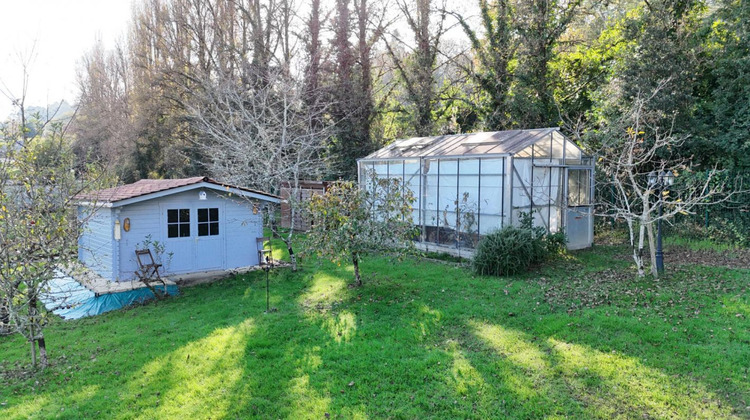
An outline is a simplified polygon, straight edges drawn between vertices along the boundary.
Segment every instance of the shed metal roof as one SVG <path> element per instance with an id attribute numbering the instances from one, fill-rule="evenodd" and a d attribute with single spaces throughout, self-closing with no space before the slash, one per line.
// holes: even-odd
<path id="1" fill-rule="evenodd" d="M 472 133 L 431 137 L 419 137 L 397 140 L 385 147 L 380 149 L 361 159 L 362 160 L 370 160 L 400 158 L 414 158 L 438 156 L 455 156 L 493 154 L 515 154 L 555 132 L 559 133 L 559 127 L 548 128 Z"/>
<path id="2" fill-rule="evenodd" d="M 133 183 L 110 188 L 83 193 L 76 195 L 75 200 L 81 202 L 91 202 L 115 204 L 129 204 L 134 201 L 143 201 L 133 199 L 148 199 L 172 193 L 181 192 L 192 187 L 197 188 L 203 186 L 218 190 L 228 190 L 242 195 L 253 196 L 258 196 L 277 203 L 280 197 L 268 193 L 231 185 L 206 177 L 192 177 L 179 179 L 143 179 Z"/>

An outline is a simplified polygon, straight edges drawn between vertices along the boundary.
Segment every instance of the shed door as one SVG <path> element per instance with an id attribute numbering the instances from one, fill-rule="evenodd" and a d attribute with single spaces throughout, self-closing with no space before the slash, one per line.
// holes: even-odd
<path id="1" fill-rule="evenodd" d="M 189 205 L 161 205 L 161 214 L 166 215 L 166 220 L 164 236 L 165 252 L 165 256 L 169 255 L 169 260 L 166 265 L 167 271 L 175 273 L 179 273 L 192 271 L 194 268 L 193 236 L 195 235 L 194 220 L 195 217 L 192 210 Z"/>
<path id="2" fill-rule="evenodd" d="M 567 198 L 566 221 L 565 232 L 567 237 L 569 249 L 579 249 L 589 247 L 593 241 L 593 220 L 591 200 L 591 177 L 592 173 L 590 169 L 567 169 Z"/>
<path id="3" fill-rule="evenodd" d="M 197 270 L 201 270 L 218 269 L 223 267 L 224 255 L 224 247 L 223 242 L 225 235 L 223 231 L 223 217 L 224 219 L 223 208 L 218 204 L 209 204 L 205 206 L 198 206 L 195 211 L 196 219 L 196 230 L 194 239 L 195 245 L 195 261 Z"/>

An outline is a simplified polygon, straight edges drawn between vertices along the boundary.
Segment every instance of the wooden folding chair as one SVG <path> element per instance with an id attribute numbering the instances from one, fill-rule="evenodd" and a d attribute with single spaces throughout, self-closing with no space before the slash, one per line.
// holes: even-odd
<path id="1" fill-rule="evenodd" d="M 136 274 L 139 277 L 146 277 L 150 279 L 154 278 L 161 281 L 159 269 L 163 265 L 155 263 L 153 256 L 150 249 L 145 249 L 141 250 L 135 250 L 136 255 L 140 273 L 137 270 Z"/>
<path id="2" fill-rule="evenodd" d="M 135 271 L 135 274 L 141 282 L 145 284 L 154 294 L 158 299 L 167 294 L 167 288 L 166 284 L 160 275 L 159 270 L 162 266 L 162 264 L 156 263 L 150 250 L 151 249 L 143 249 L 141 250 L 135 250 L 135 252 L 139 269 Z M 156 289 L 152 283 L 155 281 L 159 283 L 163 286 L 163 292 Z"/>

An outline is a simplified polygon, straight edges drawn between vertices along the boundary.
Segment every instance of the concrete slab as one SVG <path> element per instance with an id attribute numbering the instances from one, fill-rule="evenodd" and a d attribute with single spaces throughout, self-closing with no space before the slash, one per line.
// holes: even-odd
<path id="1" fill-rule="evenodd" d="M 236 275 L 264 269 L 264 266 L 256 265 L 258 266 L 249 266 L 237 268 L 229 270 L 219 270 L 207 271 L 184 274 L 177 274 L 168 276 L 169 280 L 182 287 L 187 287 L 195 285 L 208 283 Z M 272 268 L 287 267 L 289 263 L 278 261 L 274 261 Z"/>
<path id="2" fill-rule="evenodd" d="M 137 281 L 114 282 L 97 274 L 81 264 L 76 264 L 65 266 L 60 269 L 66 275 L 75 279 L 75 280 L 98 296 L 100 295 L 130 291 L 147 287 L 144 283 Z M 168 277 L 163 277 L 167 286 L 174 286 L 176 283 Z"/>
<path id="3" fill-rule="evenodd" d="M 469 259 L 473 258 L 474 254 L 474 249 L 468 248 L 458 248 L 454 246 L 445 246 L 432 243 L 424 242 L 415 242 L 415 246 L 416 248 L 425 252 L 432 252 L 443 253 L 463 258 Z"/>

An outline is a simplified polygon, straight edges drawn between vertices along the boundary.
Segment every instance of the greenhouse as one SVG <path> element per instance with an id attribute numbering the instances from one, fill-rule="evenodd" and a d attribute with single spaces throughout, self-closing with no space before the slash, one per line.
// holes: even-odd
<path id="1" fill-rule="evenodd" d="M 552 234 L 563 229 L 567 237 L 569 250 L 590 247 L 593 242 L 593 183 L 594 161 L 591 156 L 586 156 L 576 144 L 560 132 L 559 127 L 412 138 L 398 140 L 358 161 L 360 185 L 365 186 L 368 176 L 400 178 L 415 196 L 413 220 L 420 229 L 420 241 L 426 249 L 444 250 L 468 248 L 473 250 L 481 236 L 508 225 L 517 225 L 530 218 L 533 226 L 540 226 Z"/>

